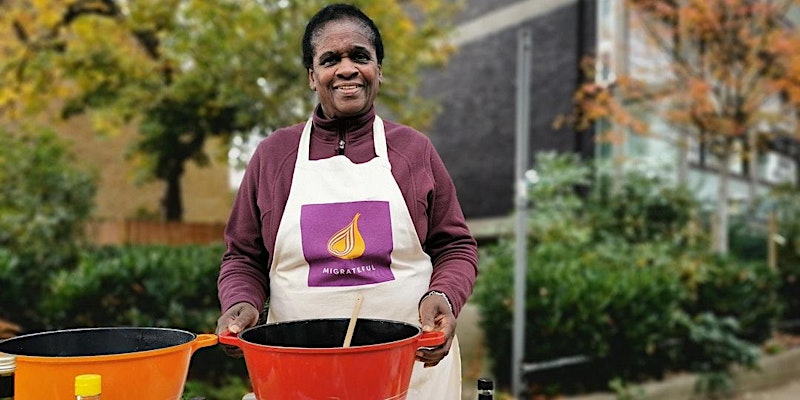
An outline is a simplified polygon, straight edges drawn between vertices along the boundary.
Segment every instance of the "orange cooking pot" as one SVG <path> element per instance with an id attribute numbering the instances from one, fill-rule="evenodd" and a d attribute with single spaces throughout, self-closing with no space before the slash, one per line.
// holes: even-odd
<path id="1" fill-rule="evenodd" d="M 15 388 L 15 400 L 74 400 L 74 377 L 83 374 L 100 374 L 102 378 L 102 398 L 116 400 L 177 400 L 181 398 L 192 354 L 199 348 L 216 345 L 218 336 L 211 334 L 195 334 L 177 329 L 136 327 L 111 327 L 62 330 L 24 335 L 0 341 L 0 353 L 16 355 Z"/>
<path id="2" fill-rule="evenodd" d="M 443 345 L 446 339 L 443 332 L 422 333 L 419 327 L 402 322 L 359 318 L 356 322 L 350 347 L 342 347 L 350 319 L 319 319 L 294 321 L 261 325 L 247 329 L 235 336 L 228 334 L 219 335 L 220 343 L 240 347 L 242 351 L 255 396 L 260 400 L 283 399 L 342 399 L 365 400 L 406 399 L 417 348 Z"/>

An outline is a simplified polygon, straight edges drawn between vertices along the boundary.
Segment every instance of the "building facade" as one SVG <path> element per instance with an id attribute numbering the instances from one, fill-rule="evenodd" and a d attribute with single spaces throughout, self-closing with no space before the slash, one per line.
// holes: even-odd
<path id="1" fill-rule="evenodd" d="M 649 125 L 649 133 L 646 137 L 629 133 L 616 145 L 599 144 L 597 156 L 603 158 L 611 158 L 652 169 L 677 174 L 677 165 L 686 157 L 688 168 L 687 183 L 700 200 L 707 204 L 715 204 L 718 194 L 720 161 L 711 152 L 708 144 L 698 141 L 696 137 L 688 137 L 686 154 L 682 154 L 676 145 L 681 139 L 676 127 L 669 125 L 656 113 L 642 117 Z M 625 4 L 626 0 L 597 0 L 598 48 L 598 70 L 607 72 L 597 78 L 599 83 L 610 84 L 619 76 L 628 76 L 655 86 L 668 85 L 673 77 L 670 72 L 672 60 L 663 51 L 654 47 L 643 30 L 642 23 Z M 746 203 L 749 196 L 749 182 L 755 180 L 758 194 L 764 195 L 774 184 L 798 184 L 798 171 L 797 164 L 800 159 L 800 145 L 788 135 L 773 135 L 777 137 L 770 141 L 755 156 L 757 161 L 751 162 L 742 143 L 734 147 L 734 153 L 727 168 L 730 174 L 728 202 L 733 208 L 732 213 L 744 210 L 736 205 Z M 757 133 L 762 134 L 781 125 L 764 123 Z M 767 109 L 774 105 L 765 101 L 764 108 L 767 114 L 774 111 Z M 798 20 L 798 15 L 787 14 L 787 21 Z"/>
<path id="2" fill-rule="evenodd" d="M 596 1 L 589 0 L 469 0 L 457 20 L 457 28 L 452 40 L 458 49 L 444 69 L 426 72 L 422 86 L 424 95 L 437 100 L 442 110 L 428 133 L 449 169 L 456 186 L 464 213 L 470 221 L 503 219 L 510 216 L 514 208 L 516 97 L 518 81 L 516 73 L 519 32 L 522 28 L 530 31 L 533 42 L 530 79 L 529 142 L 530 163 L 535 167 L 535 153 L 542 151 L 576 152 L 585 157 L 593 157 L 595 145 L 591 132 L 574 132 L 568 127 L 554 128 L 556 117 L 571 113 L 573 94 L 582 78 L 579 66 L 583 57 L 594 53 L 597 44 Z"/>
<path id="3" fill-rule="evenodd" d="M 135 126 L 123 127 L 113 134 L 102 135 L 96 133 L 88 116 L 80 115 L 59 123 L 53 127 L 69 144 L 80 166 L 97 174 L 98 188 L 92 218 L 97 221 L 161 220 L 160 204 L 165 190 L 163 181 L 143 181 L 135 163 L 129 156 L 131 144 L 139 138 Z M 233 194 L 228 182 L 227 155 L 222 153 L 228 148 L 215 140 L 210 140 L 206 145 L 211 165 L 201 167 L 189 162 L 182 180 L 182 192 L 185 222 L 204 223 L 216 223 L 226 221 L 232 204 Z"/>
<path id="4" fill-rule="evenodd" d="M 452 39 L 458 50 L 444 69 L 426 72 L 423 87 L 424 95 L 438 100 L 442 110 L 429 133 L 451 173 L 468 221 L 492 221 L 488 235 L 496 235 L 499 223 L 501 233 L 510 231 L 509 218 L 514 213 L 515 161 L 516 75 L 518 31 L 529 28 L 533 37 L 529 144 L 530 164 L 535 169 L 535 153 L 542 151 L 574 152 L 586 159 L 596 157 L 664 171 L 675 168 L 682 156 L 676 146 L 676 131 L 654 115 L 646 118 L 652 134 L 645 137 L 627 133 L 622 141 L 613 145 L 597 142 L 593 132 L 576 132 L 567 126 L 556 128 L 553 124 L 557 117 L 567 115 L 572 111 L 574 91 L 584 79 L 579 67 L 584 57 L 593 57 L 596 63 L 598 84 L 610 84 L 621 75 L 634 75 L 637 64 L 647 64 L 642 70 L 659 71 L 659 63 L 667 62 L 646 45 L 643 35 L 631 22 L 632 17 L 622 0 L 469 0 L 457 19 L 457 29 Z M 755 165 L 759 189 L 763 195 L 770 186 L 781 183 L 798 183 L 800 150 L 796 140 L 778 140 L 763 152 Z M 718 176 L 716 162 L 702 143 L 691 142 L 688 149 L 689 184 L 701 200 L 712 205 L 717 198 Z M 747 161 L 743 155 L 732 160 L 729 201 L 734 208 L 748 196 Z M 664 79 L 663 73 L 652 78 Z"/>

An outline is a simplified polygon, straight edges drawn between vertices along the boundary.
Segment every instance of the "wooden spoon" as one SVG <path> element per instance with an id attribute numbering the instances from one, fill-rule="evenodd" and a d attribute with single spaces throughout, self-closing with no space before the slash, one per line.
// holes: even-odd
<path id="1" fill-rule="evenodd" d="M 363 301 L 363 296 L 361 293 L 357 293 L 356 302 L 349 322 L 343 346 L 344 348 L 350 347 L 350 345 L 352 338 L 357 318 L 360 311 L 361 305 Z"/>

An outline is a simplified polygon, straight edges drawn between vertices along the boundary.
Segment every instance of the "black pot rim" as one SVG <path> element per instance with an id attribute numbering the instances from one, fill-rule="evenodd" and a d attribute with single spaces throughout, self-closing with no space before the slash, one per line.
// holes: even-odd
<path id="1" fill-rule="evenodd" d="M 0 352 L 27 359 L 56 360 L 88 360 L 119 359 L 120 357 L 131 358 L 146 357 L 155 353 L 175 351 L 183 347 L 189 347 L 192 342 L 198 338 L 197 334 L 184 330 L 172 328 L 156 327 L 117 326 L 119 327 L 96 327 L 74 328 L 37 332 L 17 336 L 0 340 Z M 154 332 L 158 331 L 182 334 L 187 335 L 186 340 L 181 343 L 146 350 L 94 355 L 30 355 L 8 349 L 4 345 L 11 345 L 12 343 L 27 340 L 34 340 L 41 337 L 50 336 L 55 336 L 88 332 L 92 333 L 101 332 L 120 332 L 122 331 L 133 331 Z"/>
<path id="2" fill-rule="evenodd" d="M 392 341 L 366 345 L 355 346 L 347 348 L 339 347 L 329 347 L 319 348 L 271 345 L 258 343 L 244 339 L 242 336 L 248 332 L 258 329 L 265 329 L 272 326 L 299 324 L 324 321 L 349 321 L 350 318 L 311 318 L 307 319 L 293 320 L 260 324 L 248 328 L 237 334 L 239 341 L 249 347 L 261 349 L 268 349 L 273 351 L 286 352 L 318 353 L 339 352 L 350 352 L 367 351 L 375 349 L 399 346 L 409 342 L 415 341 L 422 333 L 422 329 L 418 326 L 402 321 L 385 319 L 367 318 L 357 318 L 356 325 L 360 322 L 369 322 L 386 323 L 405 326 L 414 329 L 416 333 L 404 338 Z"/>

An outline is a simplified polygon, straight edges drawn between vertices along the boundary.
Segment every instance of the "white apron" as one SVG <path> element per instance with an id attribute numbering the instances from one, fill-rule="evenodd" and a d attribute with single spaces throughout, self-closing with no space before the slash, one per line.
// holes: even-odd
<path id="1" fill-rule="evenodd" d="M 401 321 L 419 326 L 418 302 L 429 286 L 432 268 L 429 256 L 423 251 L 402 194 L 392 174 L 388 157 L 383 121 L 376 115 L 373 127 L 373 132 L 376 157 L 364 164 L 354 164 L 344 154 L 321 160 L 309 160 L 312 119 L 308 120 L 302 133 L 290 192 L 278 230 L 270 273 L 270 296 L 268 322 L 316 318 L 350 318 L 358 293 L 364 295 L 359 317 Z M 408 396 L 408 400 L 457 400 L 461 398 L 460 357 L 458 343 L 454 340 L 449 354 L 435 367 L 423 369 L 423 363 L 415 361 Z"/>

